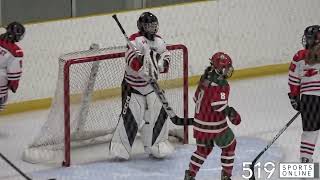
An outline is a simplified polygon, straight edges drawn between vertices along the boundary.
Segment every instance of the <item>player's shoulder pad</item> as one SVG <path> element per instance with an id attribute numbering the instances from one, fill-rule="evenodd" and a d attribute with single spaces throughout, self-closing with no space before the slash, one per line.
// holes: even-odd
<path id="1" fill-rule="evenodd" d="M 21 48 L 16 44 L 9 41 L 1 40 L 0 41 L 0 46 L 4 48 L 10 52 L 14 57 L 23 57 L 23 52 Z"/>
<path id="2" fill-rule="evenodd" d="M 141 37 L 142 35 L 141 36 L 140 32 L 139 32 L 132 34 L 129 38 L 130 41 L 134 41 L 137 37 Z"/>
<path id="3" fill-rule="evenodd" d="M 307 51 L 309 50 L 304 49 L 303 50 L 299 50 L 295 55 L 294 54 L 293 61 L 298 62 L 305 59 L 306 57 Z"/>

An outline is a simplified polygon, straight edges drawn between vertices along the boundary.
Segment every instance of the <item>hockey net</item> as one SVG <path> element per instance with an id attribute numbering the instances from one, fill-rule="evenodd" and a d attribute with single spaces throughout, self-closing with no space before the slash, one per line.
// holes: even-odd
<path id="1" fill-rule="evenodd" d="M 59 58 L 59 71 L 55 94 L 47 120 L 42 127 L 40 131 L 33 141 L 25 150 L 22 156 L 23 160 L 33 163 L 39 163 L 62 162 L 65 167 L 70 165 L 72 150 L 84 146 L 88 149 L 95 144 L 105 143 L 109 142 L 116 127 L 121 109 L 121 84 L 126 66 L 124 57 L 125 47 L 114 47 L 112 48 L 96 49 L 71 53 L 63 55 Z M 171 53 L 172 57 L 169 72 L 160 75 L 159 82 L 161 87 L 165 92 L 169 103 L 178 116 L 187 117 L 188 113 L 188 61 L 187 48 L 183 45 L 171 45 L 166 47 Z M 187 127 L 177 127 L 170 122 L 170 133 L 175 136 L 186 142 L 187 140 Z"/>

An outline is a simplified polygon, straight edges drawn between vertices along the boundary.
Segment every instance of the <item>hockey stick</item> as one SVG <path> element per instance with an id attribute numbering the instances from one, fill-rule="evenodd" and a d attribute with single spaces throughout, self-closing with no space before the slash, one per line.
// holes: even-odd
<path id="1" fill-rule="evenodd" d="M 14 169 L 22 176 L 27 180 L 33 180 L 23 172 L 17 167 L 9 160 L 1 153 L 0 152 L 0 157 L 5 161 Z"/>
<path id="2" fill-rule="evenodd" d="M 255 180 L 254 170 L 254 166 L 259 158 L 265 153 L 268 149 L 280 136 L 291 124 L 300 114 L 300 112 L 297 112 L 294 117 L 292 117 L 290 121 L 282 128 L 269 144 L 260 152 L 252 162 L 250 166 L 251 172 L 252 170 L 252 176 L 248 179 L 251 180 Z"/>
<path id="3" fill-rule="evenodd" d="M 173 110 L 169 105 L 168 101 L 167 101 L 165 96 L 163 92 L 155 79 L 151 79 L 147 82 L 150 84 L 157 95 L 162 104 L 164 109 L 170 118 L 172 122 L 176 125 L 192 125 L 193 123 L 193 118 L 187 118 L 187 121 L 185 122 L 184 118 L 178 117 Z M 134 50 L 134 53 L 136 53 L 136 47 L 132 44 L 117 17 L 115 13 L 112 17 L 116 22 L 121 31 L 125 38 L 127 42 L 129 47 Z"/>

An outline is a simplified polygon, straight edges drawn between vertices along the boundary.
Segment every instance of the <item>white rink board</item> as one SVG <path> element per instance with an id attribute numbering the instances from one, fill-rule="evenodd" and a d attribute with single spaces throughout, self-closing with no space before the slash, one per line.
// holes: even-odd
<path id="1" fill-rule="evenodd" d="M 287 62 L 301 46 L 301 36 L 305 26 L 313 24 L 319 24 L 320 0 L 270 0 L 266 1 L 256 0 L 219 0 L 152 9 L 120 13 L 118 17 L 128 34 L 136 32 L 136 20 L 143 11 L 151 11 L 158 17 L 160 24 L 160 34 L 168 44 L 185 44 L 189 50 L 189 75 L 199 75 L 208 64 L 208 59 L 216 50 L 223 50 L 229 53 L 234 60 L 235 69 L 271 64 Z M 20 44 L 25 53 L 23 74 L 21 83 L 18 93 L 9 97 L 9 103 L 42 98 L 52 97 L 54 93 L 58 71 L 58 59 L 59 55 L 69 52 L 87 49 L 92 42 L 99 43 L 101 47 L 106 47 L 124 45 L 125 41 L 111 15 L 98 16 L 27 25 L 27 33 L 24 40 Z"/>

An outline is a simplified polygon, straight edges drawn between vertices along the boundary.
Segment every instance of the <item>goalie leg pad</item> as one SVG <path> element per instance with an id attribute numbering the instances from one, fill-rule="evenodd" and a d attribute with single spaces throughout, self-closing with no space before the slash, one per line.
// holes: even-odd
<path id="1" fill-rule="evenodd" d="M 146 122 L 142 129 L 141 133 L 143 138 L 143 142 L 145 146 L 150 147 L 162 141 L 164 141 L 168 140 L 168 132 L 169 128 L 166 120 L 168 116 L 167 115 L 162 106 L 162 104 L 159 100 L 155 93 L 151 93 L 146 96 L 147 104 L 147 110 L 146 110 L 144 118 Z"/>
<path id="2" fill-rule="evenodd" d="M 171 143 L 167 140 L 166 140 L 153 145 L 153 146 L 150 147 L 152 148 L 146 147 L 146 152 L 152 155 L 153 157 L 161 159 L 162 158 L 164 158 L 170 155 L 174 152 L 174 148 Z"/>
<path id="3" fill-rule="evenodd" d="M 132 149 L 133 144 L 136 138 L 137 133 L 139 128 L 143 122 L 142 118 L 145 110 L 145 100 L 144 96 L 137 94 L 131 93 L 130 88 L 125 90 L 128 92 L 123 93 L 127 96 L 123 98 L 123 105 L 121 115 L 115 131 L 110 144 L 110 152 L 113 156 L 118 157 L 124 159 L 128 159 Z"/>
<path id="4" fill-rule="evenodd" d="M 127 135 L 126 130 L 124 125 L 124 121 L 122 117 L 123 116 L 121 116 L 116 129 L 113 135 L 111 142 L 110 141 L 109 151 L 111 155 L 111 157 L 114 157 L 122 159 L 129 159 L 132 148 L 132 144 L 134 142 Z M 132 142 L 130 144 L 130 139 Z"/>

